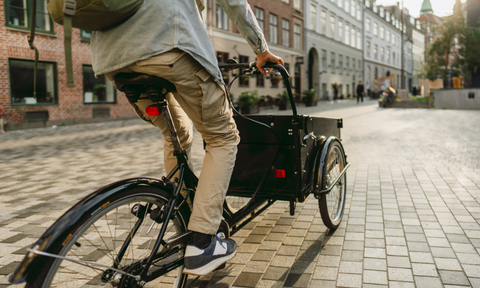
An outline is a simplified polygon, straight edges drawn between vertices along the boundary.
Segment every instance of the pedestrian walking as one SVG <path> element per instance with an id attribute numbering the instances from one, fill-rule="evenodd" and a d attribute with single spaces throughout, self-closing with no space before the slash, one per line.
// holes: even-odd
<path id="1" fill-rule="evenodd" d="M 357 95 L 357 105 L 359 102 L 360 97 L 361 97 L 361 101 L 363 104 L 364 90 L 364 86 L 361 81 L 359 81 L 357 87 L 356 91 Z"/>

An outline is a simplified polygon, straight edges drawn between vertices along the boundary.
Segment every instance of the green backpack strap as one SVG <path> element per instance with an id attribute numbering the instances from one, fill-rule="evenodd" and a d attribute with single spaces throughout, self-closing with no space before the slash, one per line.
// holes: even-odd
<path id="1" fill-rule="evenodd" d="M 64 0 L 64 15 L 63 19 L 64 33 L 64 41 L 65 57 L 65 61 L 67 76 L 67 87 L 74 87 L 73 71 L 71 38 L 72 38 L 72 17 L 75 13 L 76 5 L 76 0 Z"/>
<path id="2" fill-rule="evenodd" d="M 32 23 L 31 27 L 30 36 L 27 36 L 27 38 L 30 48 L 34 50 L 35 52 L 34 73 L 34 85 L 33 98 L 36 99 L 36 82 L 37 70 L 39 55 L 38 50 L 33 43 L 34 42 L 35 34 L 35 27 L 36 5 L 36 0 L 34 0 L 33 3 L 32 21 L 30 22 Z"/>

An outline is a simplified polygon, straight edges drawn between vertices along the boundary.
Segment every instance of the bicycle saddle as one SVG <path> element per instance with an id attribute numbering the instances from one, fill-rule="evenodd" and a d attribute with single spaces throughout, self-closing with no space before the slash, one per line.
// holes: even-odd
<path id="1" fill-rule="evenodd" d="M 151 86 L 162 88 L 166 88 L 168 92 L 172 92 L 176 91 L 175 85 L 168 81 L 162 78 L 145 74 L 139 73 L 120 73 L 115 76 L 115 85 L 119 91 L 125 92 L 123 88 L 127 85 Z"/>

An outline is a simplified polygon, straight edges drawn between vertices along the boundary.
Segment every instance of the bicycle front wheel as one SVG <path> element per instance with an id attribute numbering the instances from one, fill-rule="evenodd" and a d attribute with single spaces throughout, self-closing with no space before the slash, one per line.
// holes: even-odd
<path id="1" fill-rule="evenodd" d="M 345 172 L 329 193 L 321 194 L 319 201 L 320 214 L 325 225 L 326 226 L 331 229 L 336 229 L 339 225 L 342 219 L 344 211 L 346 198 L 346 173 Z M 332 141 L 328 147 L 327 154 L 321 176 L 321 186 L 322 190 L 329 188 L 339 176 L 346 163 L 345 153 L 339 141 L 335 139 Z"/>
<path id="2" fill-rule="evenodd" d="M 158 223 L 150 219 L 149 215 L 154 209 L 163 207 L 167 204 L 170 197 L 169 193 L 152 187 L 135 187 L 116 194 L 102 203 L 109 203 L 91 217 L 82 221 L 82 225 L 75 230 L 56 254 L 63 256 L 69 259 L 87 261 L 82 264 L 55 258 L 50 258 L 34 281 L 28 283 L 26 287 L 139 287 L 136 280 L 126 275 L 94 264 L 99 264 L 117 269 L 133 275 L 140 274 L 147 259 L 151 254 L 160 229 L 163 223 Z M 183 256 L 185 245 L 181 245 L 163 252 L 161 246 L 148 273 L 173 265 L 173 269 L 142 287 L 184 287 L 188 277 L 183 273 L 183 261 L 179 261 Z M 170 220 L 164 238 L 164 240 L 186 231 L 189 214 L 188 206 L 184 205 L 178 211 L 174 219 Z"/>

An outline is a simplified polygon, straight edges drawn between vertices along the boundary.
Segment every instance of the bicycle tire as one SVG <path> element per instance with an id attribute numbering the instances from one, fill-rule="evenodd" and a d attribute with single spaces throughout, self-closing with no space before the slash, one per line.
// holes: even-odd
<path id="1" fill-rule="evenodd" d="M 139 212 L 134 215 L 132 211 L 133 204 L 140 204 L 146 207 L 150 202 L 153 207 L 162 207 L 170 197 L 169 193 L 160 189 L 151 187 L 136 187 L 123 190 L 102 201 L 109 204 L 91 217 L 81 221 L 81 226 L 71 233 L 71 237 L 65 242 L 63 247 L 59 247 L 55 254 L 72 258 L 98 262 L 104 265 L 112 266 L 119 250 L 138 218 Z M 93 273 L 94 269 L 68 261 L 50 257 L 35 279 L 27 282 L 26 288 L 69 287 L 133 287 L 126 276 L 122 276 L 119 281 L 118 275 L 106 271 Z M 135 234 L 117 268 L 135 274 L 135 269 L 141 259 L 146 259 L 150 254 L 162 223 L 156 223 L 152 225 L 152 229 L 148 235 L 146 233 L 153 222 L 148 215 L 149 211 L 143 208 L 145 218 L 138 230 Z M 183 265 L 164 275 L 148 283 L 143 287 L 150 287 L 165 282 L 170 287 L 186 287 L 187 275 L 182 273 Z M 187 205 L 183 205 L 178 211 L 174 219 L 170 220 L 165 239 L 185 231 L 187 227 L 190 211 Z M 155 268 L 169 261 L 174 261 L 183 256 L 185 245 L 181 245 L 175 254 L 166 256 L 150 268 L 149 273 Z M 109 282 L 101 279 L 106 274 Z M 115 280 L 120 283 L 115 286 L 111 283 Z"/>
<path id="2" fill-rule="evenodd" d="M 339 225 L 342 219 L 344 211 L 346 198 L 346 174 L 345 172 L 335 186 L 330 192 L 321 194 L 319 200 L 319 208 L 322 219 L 325 226 L 330 229 L 336 229 Z M 319 179 L 321 179 L 321 190 L 328 188 L 338 176 L 346 164 L 346 157 L 341 143 L 335 138 L 328 146 L 325 161 L 323 168 L 322 174 L 318 175 Z"/>

